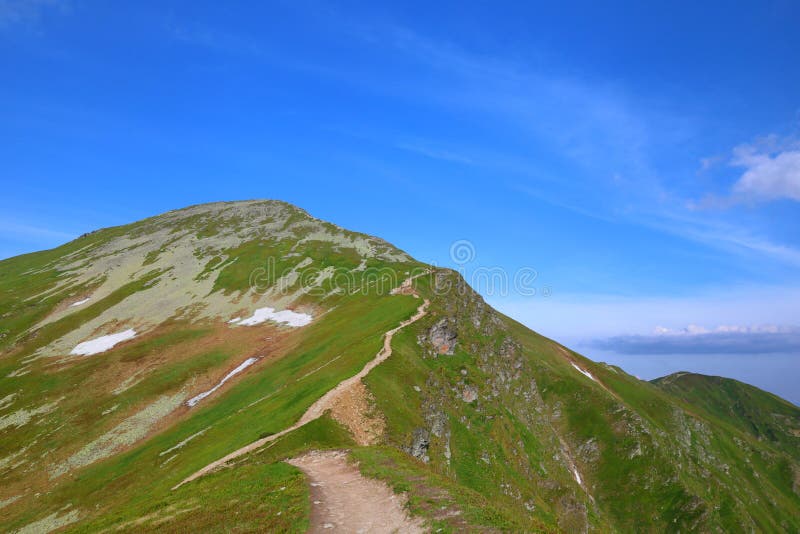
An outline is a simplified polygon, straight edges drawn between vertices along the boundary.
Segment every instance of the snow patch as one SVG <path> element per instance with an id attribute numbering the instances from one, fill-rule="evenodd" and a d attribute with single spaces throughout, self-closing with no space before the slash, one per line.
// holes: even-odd
<path id="1" fill-rule="evenodd" d="M 578 471 L 577 468 L 573 467 L 572 466 L 572 471 L 575 479 L 578 484 L 582 486 L 582 480 Z"/>
<path id="2" fill-rule="evenodd" d="M 251 326 L 263 323 L 269 320 L 279 323 L 294 327 L 301 327 L 310 323 L 312 319 L 310 315 L 303 313 L 299 313 L 288 310 L 284 310 L 277 312 L 271 307 L 263 307 L 255 310 L 252 316 L 245 319 L 235 318 L 227 322 L 246 326 Z"/>
<path id="3" fill-rule="evenodd" d="M 181 448 L 193 439 L 202 435 L 210 428 L 210 426 L 188 437 L 172 447 L 166 450 L 159 453 L 159 456 L 163 456 L 169 453 Z"/>
<path id="4" fill-rule="evenodd" d="M 298 382 L 303 379 L 315 373 L 328 365 L 341 358 L 342 354 L 340 354 L 316 368 L 308 372 L 302 376 L 297 379 L 296 382 Z"/>
<path id="5" fill-rule="evenodd" d="M 579 367 L 574 363 L 571 362 L 571 365 L 582 374 L 594 381 L 597 382 L 597 381 L 593 376 L 592 374 L 587 371 L 584 370 Z"/>
<path id="6" fill-rule="evenodd" d="M 87 297 L 87 298 L 77 301 L 71 304 L 70 307 L 76 307 L 81 305 L 84 304 L 90 300 L 90 297 Z"/>
<path id="7" fill-rule="evenodd" d="M 224 377 L 216 386 L 190 399 L 186 402 L 186 406 L 193 407 L 203 399 L 214 393 L 217 390 L 227 381 L 232 377 L 247 368 L 259 359 L 255 357 L 248 358 Z"/>
<path id="8" fill-rule="evenodd" d="M 130 329 L 117 333 L 104 336 L 78 344 L 69 354 L 82 356 L 92 355 L 104 352 L 112 348 L 119 343 L 133 338 L 136 334 L 135 329 Z"/>

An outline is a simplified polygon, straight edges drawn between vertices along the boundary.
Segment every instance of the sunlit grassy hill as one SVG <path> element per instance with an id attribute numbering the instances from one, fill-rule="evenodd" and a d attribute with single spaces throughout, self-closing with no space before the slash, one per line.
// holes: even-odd
<path id="1" fill-rule="evenodd" d="M 306 530 L 310 512 L 308 486 L 300 470 L 281 461 L 311 449 L 346 448 L 365 475 L 384 480 L 409 496 L 408 507 L 434 530 L 455 531 L 800 531 L 800 410 L 787 402 L 740 382 L 688 374 L 645 383 L 613 366 L 593 362 L 495 312 L 454 272 L 424 265 L 384 241 L 326 223 L 289 204 L 272 200 L 197 205 L 124 226 L 96 231 L 56 249 L 0 261 L 0 529 L 100 531 Z M 431 302 L 426 315 L 393 336 L 391 356 L 367 374 L 359 403 L 332 411 L 207 475 L 172 489 L 189 475 L 237 449 L 290 427 L 324 394 L 359 371 L 382 349 L 384 335 L 417 312 L 422 299 Z"/>

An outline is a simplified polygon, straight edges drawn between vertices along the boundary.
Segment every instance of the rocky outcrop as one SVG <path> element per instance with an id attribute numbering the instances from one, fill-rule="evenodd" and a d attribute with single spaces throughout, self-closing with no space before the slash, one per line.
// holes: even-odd
<path id="1" fill-rule="evenodd" d="M 455 320 L 448 318 L 442 318 L 429 329 L 428 334 L 428 339 L 437 354 L 453 355 L 457 340 L 457 334 L 455 324 Z"/>
<path id="2" fill-rule="evenodd" d="M 430 435 L 429 431 L 423 428 L 416 428 L 413 432 L 411 445 L 405 449 L 412 456 L 421 460 L 426 463 L 430 461 L 428 454 L 428 450 L 430 445 Z"/>

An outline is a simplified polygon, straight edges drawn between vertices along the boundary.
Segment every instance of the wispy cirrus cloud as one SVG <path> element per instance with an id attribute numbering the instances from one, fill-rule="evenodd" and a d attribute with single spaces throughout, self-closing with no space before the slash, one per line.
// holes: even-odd
<path id="1" fill-rule="evenodd" d="M 172 37 L 177 41 L 189 45 L 202 47 L 220 52 L 256 56 L 261 56 L 265 54 L 265 48 L 256 40 L 242 33 L 230 32 L 204 25 L 192 24 L 182 24 L 169 27 Z"/>
<path id="2" fill-rule="evenodd" d="M 676 132 L 675 126 L 686 119 L 666 115 L 656 118 L 657 112 L 641 104 L 620 85 L 596 80 L 584 80 L 559 74 L 551 69 L 534 67 L 501 57 L 476 54 L 451 43 L 436 41 L 406 28 L 395 26 L 381 29 L 380 33 L 373 29 L 361 29 L 360 38 L 379 44 L 435 73 L 430 84 L 424 88 L 424 98 L 434 100 L 437 105 L 486 116 L 492 120 L 512 124 L 522 133 L 544 143 L 566 160 L 593 171 L 585 177 L 593 182 L 610 178 L 616 173 L 638 173 L 641 179 L 653 177 L 646 148 L 655 134 L 649 124 L 658 123 L 660 131 Z"/>
<path id="3" fill-rule="evenodd" d="M 424 133 L 373 130 L 369 139 L 434 160 L 481 167 L 493 171 L 501 184 L 514 191 L 523 191 L 555 206 L 601 220 L 622 222 L 669 234 L 728 253 L 800 266 L 800 251 L 789 243 L 781 243 L 766 225 L 759 227 L 747 224 L 735 214 L 700 208 L 740 202 L 721 197 L 699 202 L 688 200 L 697 193 L 683 190 L 676 183 L 680 181 L 659 166 L 665 147 L 690 145 L 698 138 L 698 119 L 655 97 L 637 94 L 616 81 L 582 78 L 558 71 L 552 64 L 520 62 L 513 54 L 487 54 L 398 25 L 356 19 L 331 8 L 315 14 L 320 32 L 341 41 L 343 36 L 361 48 L 379 51 L 382 64 L 394 66 L 389 74 L 369 63 L 340 63 L 324 60 L 317 64 L 296 57 L 291 50 L 280 52 L 256 36 L 239 35 L 207 27 L 186 27 L 175 30 L 174 37 L 183 42 L 216 50 L 268 59 L 289 69 L 308 71 L 389 98 L 402 99 L 457 118 L 467 117 L 482 126 L 463 139 L 451 131 L 441 140 Z M 795 157 L 792 152 L 766 153 L 761 147 L 748 151 L 744 144 L 736 153 L 704 159 L 704 172 L 733 164 L 745 169 L 735 197 L 771 198 L 793 194 L 791 175 Z M 686 174 L 692 174 L 692 162 L 686 161 Z"/>
<path id="4" fill-rule="evenodd" d="M 0 260 L 39 249 L 49 248 L 63 244 L 78 237 L 79 233 L 72 233 L 44 226 L 32 225 L 0 219 Z"/>
<path id="5" fill-rule="evenodd" d="M 67 240 L 74 239 L 78 235 L 71 233 L 43 227 L 0 220 L 0 235 L 16 238 L 33 239 L 62 240 Z"/>
<path id="6" fill-rule="evenodd" d="M 0 0 L 0 29 L 16 26 L 37 26 L 40 22 L 47 10 L 53 10 L 64 11 L 69 8 L 69 2 L 65 0 Z"/>
<path id="7" fill-rule="evenodd" d="M 654 229 L 734 254 L 764 257 L 789 265 L 800 266 L 800 249 L 790 245 L 777 242 L 751 228 L 712 217 L 699 215 L 700 209 L 694 208 L 687 211 L 672 209 L 660 209 L 628 215 L 642 226 Z"/>
<path id="8" fill-rule="evenodd" d="M 401 142 L 396 144 L 397 148 L 405 151 L 415 153 L 433 159 L 468 165 L 474 164 L 473 159 L 469 156 L 446 149 L 441 148 L 428 142 L 411 141 L 409 142 Z"/>
<path id="9" fill-rule="evenodd" d="M 772 238 L 763 229 L 744 224 L 734 215 L 708 212 L 689 199 L 656 164 L 653 155 L 664 147 L 689 142 L 698 132 L 694 119 L 656 102 L 633 95 L 617 84 L 571 78 L 504 59 L 473 54 L 451 43 L 438 42 L 402 27 L 360 29 L 355 32 L 360 38 L 388 48 L 438 73 L 433 84 L 426 86 L 424 98 L 437 100 L 441 106 L 489 116 L 493 122 L 513 123 L 535 147 L 540 143 L 584 171 L 573 171 L 557 180 L 531 159 L 512 169 L 505 163 L 520 156 L 496 153 L 491 157 L 459 157 L 460 163 L 469 160 L 507 176 L 510 169 L 522 182 L 505 179 L 511 189 L 524 191 L 557 206 L 601 220 L 616 220 L 650 228 L 729 253 L 759 257 L 792 265 L 800 265 L 800 249 Z M 795 165 L 800 165 L 800 155 L 790 150 L 769 153 L 762 145 L 741 146 L 728 156 L 719 155 L 702 160 L 704 173 L 725 164 L 746 167 L 737 187 L 737 198 L 758 193 L 760 198 L 795 195 Z M 451 141 L 447 153 L 420 146 L 405 147 L 438 159 L 457 160 L 447 155 L 472 153 Z M 604 203 L 585 200 L 596 198 L 598 191 L 604 191 Z M 714 202 L 731 202 L 717 198 Z"/>

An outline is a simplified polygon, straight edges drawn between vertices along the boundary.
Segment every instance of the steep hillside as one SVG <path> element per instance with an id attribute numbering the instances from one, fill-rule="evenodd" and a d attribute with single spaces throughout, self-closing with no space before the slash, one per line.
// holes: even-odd
<path id="1" fill-rule="evenodd" d="M 382 240 L 336 227 L 283 202 L 254 201 L 193 206 L 129 225 L 93 232 L 59 248 L 0 261 L 0 522 L 6 529 L 176 531 L 211 529 L 304 531 L 315 518 L 301 459 L 313 450 L 344 449 L 366 477 L 383 481 L 405 496 L 414 521 L 443 531 L 687 531 L 800 530 L 800 473 L 797 438 L 800 410 L 747 384 L 688 375 L 644 383 L 616 367 L 595 363 L 495 312 L 455 272 L 425 266 Z"/>
<path id="2" fill-rule="evenodd" d="M 761 441 L 765 441 L 798 459 L 800 454 L 800 420 L 798 407 L 783 399 L 752 386 L 733 379 L 683 372 L 679 372 L 652 381 L 655 385 L 719 421 L 731 425 Z"/>

